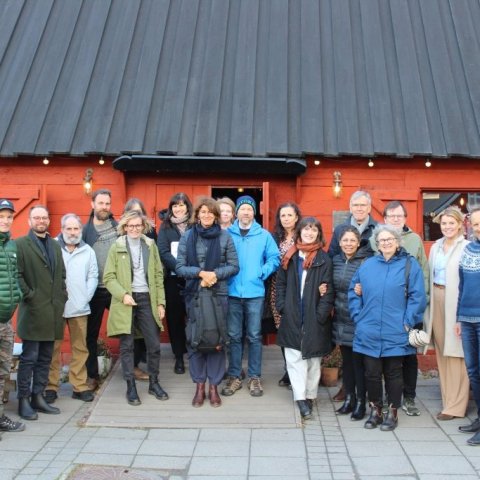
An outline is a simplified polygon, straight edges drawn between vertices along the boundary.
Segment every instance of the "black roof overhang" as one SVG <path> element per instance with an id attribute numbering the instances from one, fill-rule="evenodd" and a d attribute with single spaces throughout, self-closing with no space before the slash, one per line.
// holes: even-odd
<path id="1" fill-rule="evenodd" d="M 247 157 L 191 156 L 152 155 L 124 155 L 113 160 L 113 169 L 128 172 L 186 173 L 198 174 L 203 173 L 250 173 L 284 175 L 299 175 L 306 172 L 306 160 L 300 159 L 273 157 Z"/>

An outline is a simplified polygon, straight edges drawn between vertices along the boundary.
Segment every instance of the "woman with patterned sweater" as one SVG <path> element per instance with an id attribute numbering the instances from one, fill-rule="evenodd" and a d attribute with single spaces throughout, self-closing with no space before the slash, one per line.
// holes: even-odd
<path id="1" fill-rule="evenodd" d="M 461 335 L 465 361 L 471 388 L 477 408 L 477 418 L 469 425 L 459 427 L 460 432 L 476 434 L 467 441 L 468 445 L 480 446 L 480 363 L 479 359 L 480 343 L 480 301 L 478 295 L 480 287 L 480 207 L 476 207 L 470 214 L 470 221 L 474 235 L 473 241 L 466 246 L 461 257 L 459 267 L 459 297 L 457 309 L 457 323 L 455 327 L 457 335 Z"/>

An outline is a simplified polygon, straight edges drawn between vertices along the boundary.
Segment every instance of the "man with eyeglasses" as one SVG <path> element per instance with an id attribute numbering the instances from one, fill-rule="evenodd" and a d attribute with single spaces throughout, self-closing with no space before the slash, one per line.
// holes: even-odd
<path id="1" fill-rule="evenodd" d="M 386 206 L 383 213 L 385 224 L 393 226 L 401 235 L 402 245 L 408 253 L 414 257 L 419 263 L 423 272 L 424 286 L 428 304 L 429 288 L 429 270 L 428 261 L 421 237 L 406 225 L 407 211 L 404 205 L 399 201 L 390 201 Z M 404 356 L 403 367 L 403 383 L 404 383 L 402 408 L 408 416 L 420 416 L 420 411 L 415 404 L 417 379 L 418 373 L 418 362 L 416 354 Z M 377 247 L 372 236 L 370 244 L 373 249 L 377 252 Z M 415 328 L 422 328 L 424 324 L 418 324 Z"/>
<path id="2" fill-rule="evenodd" d="M 36 420 L 39 412 L 49 414 L 59 414 L 61 410 L 48 404 L 43 395 L 48 381 L 48 377 L 55 341 L 63 339 L 63 311 L 67 299 L 66 282 L 66 272 L 60 247 L 57 242 L 50 237 L 48 230 L 50 223 L 49 212 L 44 205 L 36 205 L 30 209 L 28 222 L 30 229 L 29 234 L 16 240 L 18 252 L 18 276 L 23 298 L 19 305 L 17 328 L 17 333 L 23 344 L 19 362 L 17 379 L 19 406 L 19 415 L 26 420 Z"/>
<path id="3" fill-rule="evenodd" d="M 353 226 L 359 231 L 362 240 L 366 241 L 369 240 L 377 223 L 370 215 L 371 209 L 371 197 L 368 192 L 359 190 L 353 193 L 350 199 L 350 217 L 346 222 L 335 227 L 328 251 L 329 256 L 332 258 L 341 252 L 339 241 L 346 227 Z"/>
<path id="4" fill-rule="evenodd" d="M 87 321 L 87 334 L 86 341 L 89 354 L 86 363 L 89 387 L 93 392 L 99 386 L 99 378 L 97 354 L 97 343 L 105 309 L 110 309 L 111 295 L 104 285 L 103 278 L 104 269 L 109 249 L 117 238 L 116 223 L 111 212 L 111 191 L 106 189 L 100 189 L 92 193 L 92 211 L 89 220 L 83 230 L 82 237 L 85 243 L 92 247 L 96 255 L 98 267 L 98 285 L 90 302 L 90 314 Z"/>

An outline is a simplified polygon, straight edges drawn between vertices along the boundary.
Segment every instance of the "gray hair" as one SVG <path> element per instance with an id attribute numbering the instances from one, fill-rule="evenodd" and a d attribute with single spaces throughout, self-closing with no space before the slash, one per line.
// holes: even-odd
<path id="1" fill-rule="evenodd" d="M 72 218 L 76 220 L 78 223 L 81 229 L 83 229 L 83 225 L 79 216 L 74 213 L 66 213 L 61 219 L 61 228 L 63 229 L 68 219 Z"/>
<path id="2" fill-rule="evenodd" d="M 360 190 L 358 190 L 351 195 L 350 201 L 350 205 L 356 200 L 361 197 L 365 197 L 370 205 L 371 205 L 372 202 L 370 194 L 368 192 Z"/>
<path id="3" fill-rule="evenodd" d="M 401 245 L 402 247 L 402 239 L 401 232 L 396 229 L 392 226 L 387 224 L 378 224 L 375 228 L 373 232 L 374 239 L 376 244 L 378 244 L 378 237 L 380 233 L 384 232 L 388 232 L 392 234 L 396 240 L 400 247 Z"/>

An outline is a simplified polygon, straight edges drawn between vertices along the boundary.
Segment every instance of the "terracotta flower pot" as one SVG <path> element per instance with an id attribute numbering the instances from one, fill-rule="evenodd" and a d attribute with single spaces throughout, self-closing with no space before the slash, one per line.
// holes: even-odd
<path id="1" fill-rule="evenodd" d="M 321 384 L 327 387 L 332 387 L 337 385 L 339 377 L 339 368 L 337 367 L 327 367 L 323 366 L 321 369 Z"/>

